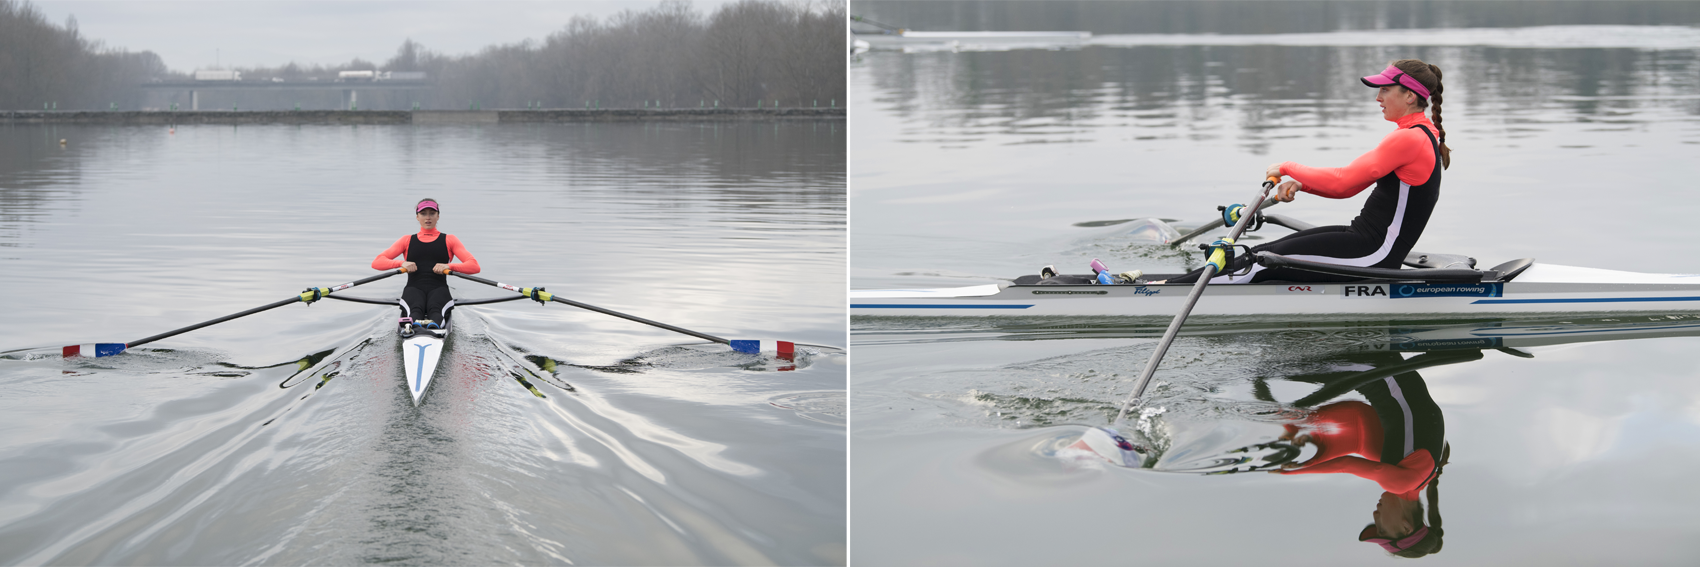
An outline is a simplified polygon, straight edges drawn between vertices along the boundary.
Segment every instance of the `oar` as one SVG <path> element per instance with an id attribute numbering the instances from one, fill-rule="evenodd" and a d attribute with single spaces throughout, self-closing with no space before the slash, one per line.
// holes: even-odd
<path id="1" fill-rule="evenodd" d="M 1173 319 L 1141 374 L 1132 394 L 1123 405 L 1112 427 L 1118 425 L 1143 394 L 1167 350 L 1214 275 L 1225 266 L 1226 251 L 1221 248 L 1215 248 L 1182 309 Z M 1270 177 L 1264 183 L 1261 191 L 1249 209 L 1243 213 L 1223 242 L 1230 246 L 1238 239 L 1264 204 L 1279 178 Z"/>
<path id="2" fill-rule="evenodd" d="M 1204 224 L 1187 233 L 1167 243 L 1171 247 L 1177 247 L 1182 243 L 1193 238 L 1226 225 L 1225 221 L 1221 219 L 1215 219 Z M 1274 198 L 1270 198 L 1262 201 L 1260 206 L 1255 210 L 1262 210 L 1277 204 L 1281 202 Z M 1287 225 L 1280 223 L 1275 223 L 1283 226 Z M 1295 230 L 1303 230 L 1301 229 L 1295 228 Z"/>
<path id="3" fill-rule="evenodd" d="M 878 27 L 901 36 L 906 30 L 902 28 L 869 20 L 860 16 L 852 15 L 850 20 L 865 23 Z"/>
<path id="4" fill-rule="evenodd" d="M 115 355 L 123 352 L 127 349 L 212 325 L 298 302 L 312 303 L 335 292 L 386 278 L 403 272 L 399 268 L 370 277 L 326 288 L 310 288 L 293 297 L 256 308 L 126 343 L 101 343 L 90 345 L 73 345 L 62 347 L 63 357 L 82 356 L 90 356 L 99 357 Z"/>
<path id="5" fill-rule="evenodd" d="M 609 315 L 730 346 L 734 351 L 749 353 L 758 353 L 764 350 L 772 350 L 778 352 L 781 358 L 793 357 L 796 344 L 786 341 L 731 340 L 587 304 L 563 298 L 545 291 L 540 287 L 519 287 L 457 272 L 451 274 L 467 280 L 515 292 L 542 303 L 553 301 L 592 311 Z"/>

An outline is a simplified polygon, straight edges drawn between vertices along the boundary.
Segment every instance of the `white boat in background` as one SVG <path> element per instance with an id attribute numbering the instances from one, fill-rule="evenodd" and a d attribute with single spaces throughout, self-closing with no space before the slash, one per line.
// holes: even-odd
<path id="1" fill-rule="evenodd" d="M 866 45 L 871 49 L 895 49 L 909 51 L 922 50 L 992 51 L 1014 49 L 1078 48 L 1091 39 L 1093 33 L 1086 31 L 918 31 L 880 23 L 857 16 L 852 16 L 852 21 L 874 26 L 879 31 L 871 32 L 853 30 L 855 41 Z"/>
<path id="2" fill-rule="evenodd" d="M 908 52 L 925 51 L 1004 51 L 1016 49 L 1077 49 L 1085 45 L 1093 35 L 1088 31 L 1069 31 L 1053 32 L 1041 31 L 1025 32 L 1021 31 L 931 32 L 901 30 L 894 32 L 875 34 L 856 34 L 857 40 L 866 42 L 871 50 L 899 50 Z"/>

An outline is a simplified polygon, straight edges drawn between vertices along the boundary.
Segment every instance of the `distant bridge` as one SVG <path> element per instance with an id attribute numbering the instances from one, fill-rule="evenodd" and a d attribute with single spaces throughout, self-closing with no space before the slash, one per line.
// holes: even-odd
<path id="1" fill-rule="evenodd" d="M 230 106 L 224 102 L 239 100 L 280 99 L 289 94 L 310 94 L 321 107 L 325 96 L 334 93 L 339 94 L 340 103 L 334 108 L 345 109 L 358 107 L 360 93 L 391 99 L 403 94 L 425 94 L 435 88 L 435 84 L 427 81 L 406 81 L 398 80 L 376 81 L 250 81 L 185 81 L 145 83 L 139 86 L 153 104 L 146 105 L 164 109 L 173 104 L 184 110 L 200 110 L 204 104 L 211 108 L 203 94 L 214 94 L 219 101 L 218 107 Z M 260 105 L 251 101 L 250 107 Z"/>

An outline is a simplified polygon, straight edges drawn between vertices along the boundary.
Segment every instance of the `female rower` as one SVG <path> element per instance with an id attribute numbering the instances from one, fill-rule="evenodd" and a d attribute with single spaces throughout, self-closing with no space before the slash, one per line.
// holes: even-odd
<path id="1" fill-rule="evenodd" d="M 1375 188 L 1350 226 L 1327 226 L 1301 231 L 1253 248 L 1299 259 L 1350 266 L 1397 269 L 1418 240 L 1437 201 L 1442 170 L 1450 165 L 1450 150 L 1446 145 L 1441 113 L 1443 87 L 1441 69 L 1417 59 L 1394 60 L 1382 73 L 1361 78 L 1365 85 L 1378 88 L 1377 101 L 1381 104 L 1384 119 L 1397 124 L 1399 129 L 1385 137 L 1376 148 L 1341 168 L 1318 168 L 1285 161 L 1268 167 L 1266 177 L 1292 177 L 1278 186 L 1276 198 L 1290 203 L 1300 191 L 1335 199 L 1349 198 L 1374 184 Z M 1248 283 L 1273 280 L 1319 282 L 1353 279 L 1290 268 L 1267 269 L 1253 263 L 1251 254 L 1241 255 L 1210 283 Z M 1167 281 L 1171 283 L 1192 283 L 1203 271 L 1199 270 Z M 1423 112 L 1432 105 L 1432 122 Z"/>
<path id="2" fill-rule="evenodd" d="M 454 302 L 445 276 L 451 271 L 475 275 L 480 272 L 480 265 L 455 236 L 439 232 L 436 228 L 439 217 L 439 204 L 429 197 L 416 203 L 416 218 L 420 226 L 419 233 L 402 237 L 373 260 L 372 268 L 378 270 L 390 270 L 401 268 L 408 273 L 408 280 L 401 297 L 401 321 L 404 334 L 411 334 L 411 327 L 416 326 L 433 329 L 445 328 Z M 429 267 L 428 271 L 420 272 L 420 266 Z M 460 263 L 449 263 L 456 258 L 462 259 Z"/>

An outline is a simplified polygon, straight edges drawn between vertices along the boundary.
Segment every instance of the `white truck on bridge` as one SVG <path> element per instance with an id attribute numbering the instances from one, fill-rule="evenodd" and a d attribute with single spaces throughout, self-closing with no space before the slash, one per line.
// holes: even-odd
<path id="1" fill-rule="evenodd" d="M 196 70 L 193 78 L 197 81 L 241 81 L 240 72 L 232 70 Z"/>

